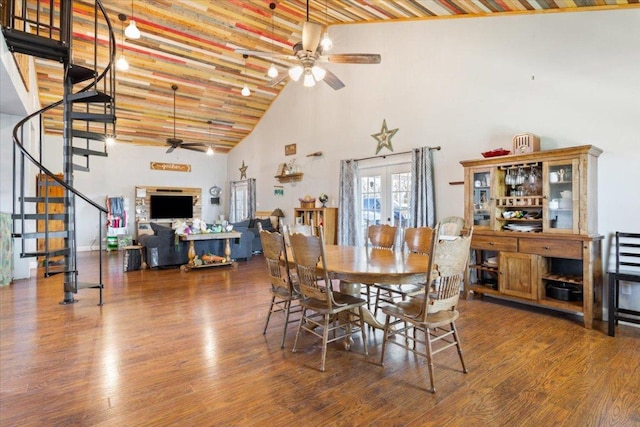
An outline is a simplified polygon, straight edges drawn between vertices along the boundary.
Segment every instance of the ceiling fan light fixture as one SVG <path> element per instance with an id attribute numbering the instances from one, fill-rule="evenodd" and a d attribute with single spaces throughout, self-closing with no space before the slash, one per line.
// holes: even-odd
<path id="1" fill-rule="evenodd" d="M 316 81 L 310 69 L 306 69 L 304 77 L 303 84 L 306 87 L 311 87 L 315 86 Z"/>
<path id="2" fill-rule="evenodd" d="M 290 78 L 295 81 L 299 81 L 299 80 L 302 75 L 304 71 L 303 67 L 300 64 L 289 69 L 288 73 Z"/>
<path id="3" fill-rule="evenodd" d="M 315 65 L 311 68 L 311 72 L 313 76 L 316 81 L 322 81 L 324 78 L 326 74 L 326 70 L 323 68 L 316 65 Z"/>
<path id="4" fill-rule="evenodd" d="M 270 78 L 274 78 L 278 76 L 278 71 L 273 62 L 268 70 L 267 74 Z"/>
<path id="5" fill-rule="evenodd" d="M 246 83 L 241 91 L 241 94 L 246 97 L 250 96 L 251 94 L 251 93 L 250 89 L 249 89 L 247 84 Z"/>

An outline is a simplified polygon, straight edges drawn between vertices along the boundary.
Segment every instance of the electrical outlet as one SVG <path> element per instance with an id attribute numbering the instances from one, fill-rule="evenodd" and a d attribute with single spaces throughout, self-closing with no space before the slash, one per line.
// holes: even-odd
<path id="1" fill-rule="evenodd" d="M 622 295 L 630 295 L 632 294 L 631 289 L 631 285 L 628 283 L 623 283 L 622 282 L 620 291 Z"/>

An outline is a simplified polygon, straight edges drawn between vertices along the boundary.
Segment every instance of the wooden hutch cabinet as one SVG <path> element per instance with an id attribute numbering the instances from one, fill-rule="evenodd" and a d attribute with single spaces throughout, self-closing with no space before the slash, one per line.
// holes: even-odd
<path id="1" fill-rule="evenodd" d="M 594 146 L 574 147 L 466 161 L 460 162 L 464 167 L 465 199 L 465 225 L 474 227 L 469 277 L 465 282 L 465 295 L 474 294 L 489 295 L 583 315 L 585 328 L 591 328 L 594 315 L 600 318 L 602 305 L 602 236 L 597 233 L 597 158 L 603 151 Z"/>

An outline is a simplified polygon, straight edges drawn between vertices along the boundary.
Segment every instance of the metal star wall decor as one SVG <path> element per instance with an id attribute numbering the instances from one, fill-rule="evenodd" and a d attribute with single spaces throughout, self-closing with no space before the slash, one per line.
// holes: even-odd
<path id="1" fill-rule="evenodd" d="M 386 147 L 393 152 L 393 149 L 391 139 L 394 135 L 398 132 L 399 128 L 394 129 L 390 130 L 387 128 L 386 119 L 384 119 L 381 131 L 378 133 L 370 135 L 378 141 L 376 152 L 377 155 L 382 148 Z"/>
<path id="2" fill-rule="evenodd" d="M 248 166 L 245 165 L 244 161 L 243 159 L 242 165 L 239 169 L 241 174 L 240 179 L 246 179 L 246 173 Z"/>

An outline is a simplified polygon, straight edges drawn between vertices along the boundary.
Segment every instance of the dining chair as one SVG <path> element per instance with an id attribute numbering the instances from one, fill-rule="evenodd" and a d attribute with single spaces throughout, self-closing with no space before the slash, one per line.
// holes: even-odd
<path id="1" fill-rule="evenodd" d="M 435 228 L 425 227 L 418 227 L 406 228 L 404 232 L 403 247 L 400 249 L 415 253 L 429 255 L 432 248 L 434 237 L 438 235 L 438 224 Z M 405 300 L 408 296 L 412 296 L 422 292 L 425 283 L 422 284 L 375 284 L 376 290 L 374 315 L 377 315 L 379 308 L 382 303 L 394 303 L 398 298 Z"/>
<path id="2" fill-rule="evenodd" d="M 609 295 L 608 314 L 609 318 L 608 325 L 608 336 L 615 336 L 615 328 L 619 320 L 632 323 L 640 324 L 640 308 L 634 310 L 629 307 L 625 308 L 621 308 L 619 303 L 620 287 L 620 282 L 640 283 L 640 233 L 615 232 L 615 262 L 614 269 L 608 272 L 608 285 Z"/>
<path id="3" fill-rule="evenodd" d="M 393 343 L 427 359 L 431 389 L 435 393 L 433 355 L 453 346 L 457 349 L 463 372 L 467 373 L 462 353 L 459 336 L 455 324 L 460 314 L 456 308 L 459 298 L 461 284 L 465 275 L 470 248 L 472 229 L 466 235 L 454 240 L 434 239 L 433 247 L 425 276 L 430 278 L 429 286 L 425 286 L 421 294 L 407 300 L 381 306 L 382 313 L 386 316 L 380 364 L 384 363 L 387 343 Z M 395 336 L 404 337 L 404 340 L 395 340 Z"/>
<path id="4" fill-rule="evenodd" d="M 271 301 L 263 333 L 265 335 L 272 315 L 273 313 L 284 314 L 284 322 L 281 348 L 285 348 L 284 347 L 288 324 L 296 322 L 298 319 L 290 319 L 290 315 L 294 313 L 300 313 L 302 309 L 300 303 L 301 295 L 294 280 L 290 274 L 288 258 L 283 237 L 280 233 L 262 230 L 260 226 L 260 237 L 263 249 L 263 254 L 266 261 L 270 284 Z"/>
<path id="5" fill-rule="evenodd" d="M 293 257 L 299 280 L 299 288 L 302 295 L 301 303 L 302 307 L 302 314 L 294 342 L 293 352 L 297 352 L 297 344 L 302 330 L 322 339 L 321 371 L 325 371 L 327 344 L 345 338 L 345 349 L 350 350 L 353 331 L 352 325 L 358 321 L 363 343 L 364 354 L 368 355 L 366 336 L 363 318 L 363 306 L 367 303 L 364 299 L 341 293 L 333 290 L 332 283 L 326 265 L 323 234 L 321 228 L 317 234 L 309 236 L 299 233 L 289 235 Z M 341 329 L 345 330 L 343 334 L 335 334 Z M 328 338 L 331 332 L 333 338 Z"/>
<path id="6" fill-rule="evenodd" d="M 455 216 L 451 216 L 443 219 L 439 222 L 441 226 L 440 229 L 440 235 L 455 236 L 459 236 L 463 230 L 464 224 L 464 218 L 459 217 Z"/>
<path id="7" fill-rule="evenodd" d="M 385 224 L 372 224 L 367 227 L 367 234 L 365 242 L 365 246 L 368 248 L 383 249 L 393 250 L 395 246 L 398 227 Z M 375 284 L 361 284 L 361 295 L 365 297 L 367 302 L 367 306 L 371 311 L 372 307 L 371 301 L 377 297 L 372 288 L 376 286 Z"/>

